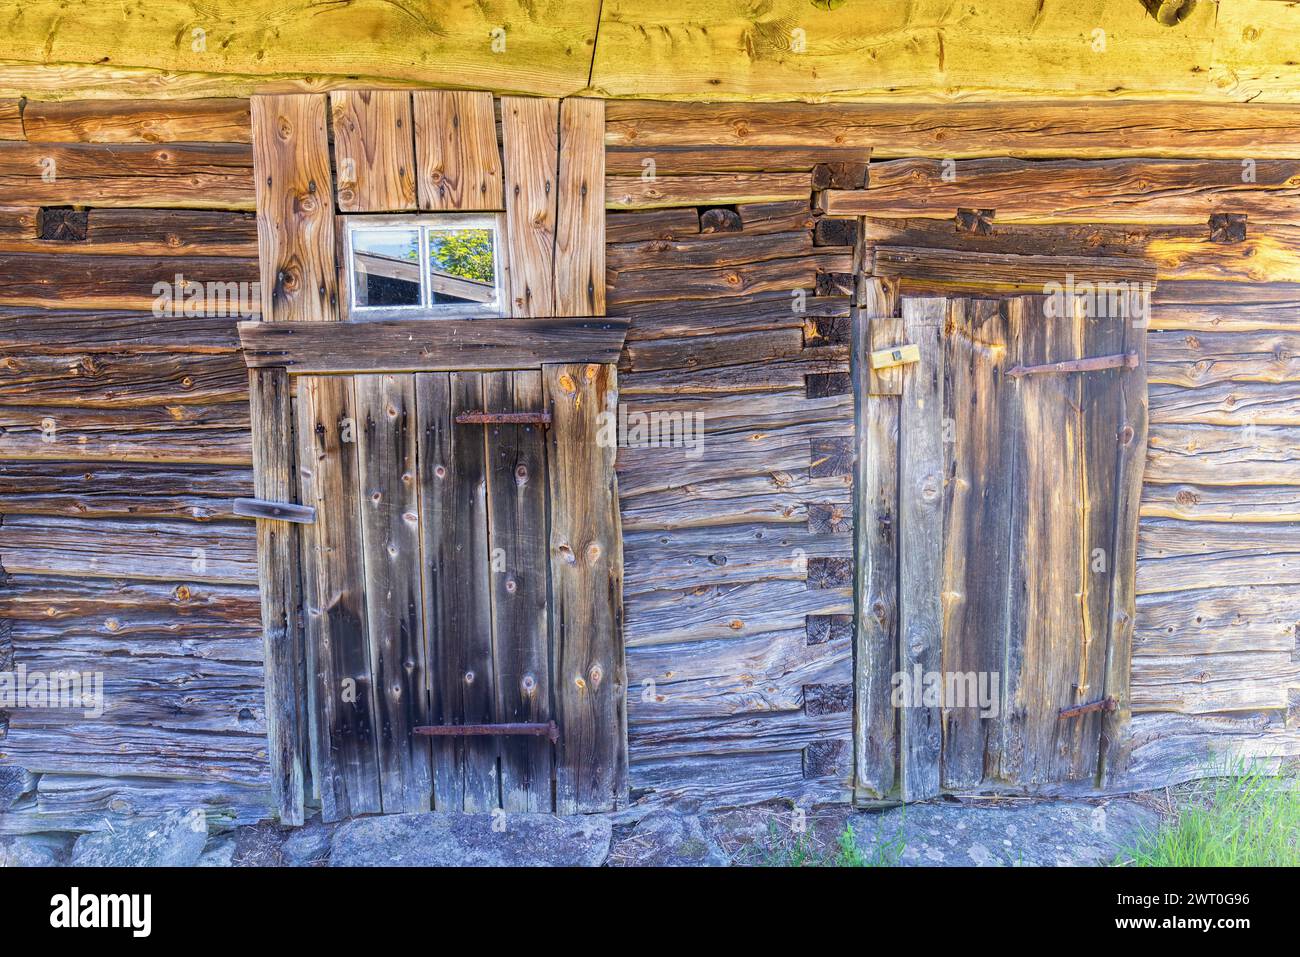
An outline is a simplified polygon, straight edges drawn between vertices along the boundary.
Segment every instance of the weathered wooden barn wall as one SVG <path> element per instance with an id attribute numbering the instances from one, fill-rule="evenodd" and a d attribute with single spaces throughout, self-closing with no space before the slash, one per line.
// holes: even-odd
<path id="1" fill-rule="evenodd" d="M 1300 581 L 1299 271 L 1294 213 L 1300 126 L 1287 108 L 1119 105 L 817 107 L 607 104 L 608 313 L 633 319 L 619 380 L 628 412 L 702 412 L 703 455 L 678 448 L 626 447 L 618 460 L 625 542 L 631 786 L 634 796 L 722 803 L 780 795 L 803 801 L 848 799 L 852 766 L 852 428 L 847 332 L 855 269 L 892 261 L 900 271 L 978 269 L 1009 277 L 1034 274 L 1026 256 L 1040 252 L 1154 259 L 1160 280 L 1149 336 L 1151 439 L 1142 509 L 1129 782 L 1154 785 L 1206 771 L 1213 755 L 1300 756 L 1295 597 Z M 0 102 L 0 417 L 1 667 L 103 669 L 113 705 L 104 717 L 12 713 L 0 760 L 38 773 L 38 788 L 0 829 L 104 827 L 103 815 L 202 802 L 227 819 L 263 815 L 267 782 L 254 532 L 227 511 L 231 498 L 252 492 L 246 380 L 232 317 L 153 316 L 154 282 L 257 280 L 247 101 L 76 102 Z M 979 229 L 956 230 L 957 208 L 996 210 Z M 956 180 L 942 180 L 943 159 L 955 160 Z"/>
<path id="2" fill-rule="evenodd" d="M 673 337 L 699 337 L 640 378 L 646 388 L 674 394 L 731 389 L 750 443 L 765 440 L 758 398 L 779 395 L 772 374 L 828 351 L 806 348 L 736 319 L 728 305 L 758 284 L 776 301 L 846 266 L 825 248 L 802 247 L 798 268 L 778 272 L 780 243 L 760 243 L 751 224 L 736 233 L 697 238 L 688 205 L 765 199 L 796 205 L 802 177 L 778 172 L 831 148 L 872 153 L 866 190 L 835 184 L 816 200 L 828 212 L 810 237 L 845 236 L 855 219 L 863 235 L 862 268 L 867 275 L 919 278 L 942 287 L 1041 291 L 1043 254 L 1155 261 L 1159 282 L 1149 327 L 1150 438 L 1142 503 L 1132 673 L 1131 749 L 1113 786 L 1166 784 L 1238 757 L 1293 758 L 1300 754 L 1300 565 L 1300 406 L 1296 391 L 1300 322 L 1300 261 L 1294 211 L 1300 176 L 1300 117 L 1253 108 L 1078 106 L 916 108 L 621 103 L 607 106 L 608 205 L 669 208 L 610 215 L 611 310 L 632 311 L 627 380 L 637 381 L 638 352 Z M 745 783 L 750 793 L 797 794 L 800 786 L 776 775 L 781 753 L 812 744 L 819 706 L 799 694 L 844 680 L 839 655 L 767 641 L 752 650 L 741 643 L 756 606 L 779 618 L 799 609 L 779 574 L 730 561 L 727 546 L 781 529 L 790 548 L 814 502 L 832 500 L 783 460 L 759 458 L 744 481 L 684 483 L 664 458 L 652 486 L 666 510 L 646 516 L 637 495 L 641 451 L 621 458 L 629 577 L 629 684 L 634 693 L 648 680 L 663 697 L 630 702 L 633 785 L 726 796 L 728 768 L 763 768 L 764 780 Z M 618 269 L 621 221 L 644 246 L 635 268 Z M 652 559 L 659 565 L 652 599 L 636 593 L 637 563 Z M 637 288 L 655 255 L 668 267 L 655 294 Z M 769 337 L 762 379 L 745 372 L 760 332 Z M 669 547 L 683 525 L 701 526 L 695 552 Z M 681 642 L 681 626 L 698 622 L 717 628 L 707 641 Z M 707 435 L 703 461 L 730 466 Z M 782 722 L 803 729 L 798 737 L 767 737 Z M 688 685 L 675 701 L 664 685 L 679 676 Z M 743 253 L 747 229 L 764 256 Z M 694 301 L 640 305 L 653 295 Z M 653 159 L 654 181 L 636 178 Z M 673 573 L 689 575 L 674 592 Z"/>
<path id="3" fill-rule="evenodd" d="M 252 491 L 247 375 L 238 351 L 237 316 L 184 310 L 154 315 L 155 283 L 254 283 L 258 275 L 248 104 L 241 100 L 152 103 L 0 103 L 0 560 L 0 668 L 103 672 L 107 711 L 97 719 L 76 711 L 22 710 L 0 718 L 0 764 L 21 766 L 38 775 L 35 791 L 0 819 L 0 830 L 97 829 L 141 809 L 206 807 L 214 820 L 255 820 L 265 815 L 267 766 L 254 528 L 231 514 L 231 500 Z"/>

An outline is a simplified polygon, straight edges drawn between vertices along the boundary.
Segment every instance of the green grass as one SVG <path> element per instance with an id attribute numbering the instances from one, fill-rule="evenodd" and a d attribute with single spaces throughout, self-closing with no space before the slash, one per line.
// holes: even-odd
<path id="1" fill-rule="evenodd" d="M 900 835 L 886 841 L 878 830 L 876 842 L 869 852 L 865 852 L 859 847 L 851 821 L 839 835 L 833 845 L 823 847 L 817 842 L 815 829 L 811 827 L 805 832 L 794 833 L 793 840 L 784 839 L 775 823 L 769 824 L 769 845 L 759 854 L 758 865 L 772 867 L 885 867 L 897 865 L 905 847 L 905 839 Z"/>
<path id="2" fill-rule="evenodd" d="M 1201 783 L 1175 817 L 1155 830 L 1141 835 L 1118 855 L 1117 865 L 1160 867 L 1269 866 L 1300 866 L 1300 780 L 1270 777 L 1249 768 Z"/>

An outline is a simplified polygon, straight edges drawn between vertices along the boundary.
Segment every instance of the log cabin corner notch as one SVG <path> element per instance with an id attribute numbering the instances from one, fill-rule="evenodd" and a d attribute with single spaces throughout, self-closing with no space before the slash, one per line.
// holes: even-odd
<path id="1" fill-rule="evenodd" d="M 255 395 L 254 468 L 262 491 L 315 508 L 316 522 L 296 528 L 265 518 L 258 523 L 275 796 L 282 821 L 301 822 L 309 788 L 328 821 L 363 813 L 430 810 L 601 811 L 626 802 L 625 667 L 622 648 L 622 553 L 613 446 L 596 441 L 602 418 L 617 415 L 617 364 L 628 322 L 603 316 L 603 110 L 598 102 L 502 99 L 503 144 L 498 146 L 492 94 L 348 90 L 331 94 L 254 97 L 252 115 L 264 299 L 262 321 L 242 323 L 240 333 Z"/>

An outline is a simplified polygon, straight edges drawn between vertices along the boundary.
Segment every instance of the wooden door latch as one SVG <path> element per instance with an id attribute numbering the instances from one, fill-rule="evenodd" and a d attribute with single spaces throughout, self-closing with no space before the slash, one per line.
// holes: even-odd
<path id="1" fill-rule="evenodd" d="M 315 522 L 316 512 L 314 507 L 292 503 L 280 502 L 251 498 L 236 498 L 233 503 L 233 511 L 235 515 L 257 519 L 270 519 L 310 525 Z"/>
<path id="2" fill-rule="evenodd" d="M 879 370 L 891 368 L 920 361 L 920 349 L 918 344 L 905 344 L 882 350 L 874 351 L 869 355 L 869 363 L 872 370 Z"/>

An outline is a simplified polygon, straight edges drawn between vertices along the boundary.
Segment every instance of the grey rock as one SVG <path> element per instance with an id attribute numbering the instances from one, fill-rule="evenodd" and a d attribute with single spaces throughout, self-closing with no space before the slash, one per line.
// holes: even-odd
<path id="1" fill-rule="evenodd" d="M 877 863 L 895 863 L 905 866 L 1099 866 L 1111 863 L 1120 849 L 1145 829 L 1154 829 L 1160 822 L 1159 812 L 1129 800 L 1113 800 L 1098 804 L 1078 801 L 1042 801 L 973 805 L 938 803 L 917 804 L 881 812 L 862 812 L 851 817 L 857 845 L 866 858 Z"/>
<path id="2" fill-rule="evenodd" d="M 68 853 L 74 839 L 73 835 L 59 834 L 39 834 L 12 837 L 0 840 L 0 867 L 49 867 L 62 865 L 68 860 Z"/>
<path id="3" fill-rule="evenodd" d="M 352 820 L 339 826 L 334 835 L 330 859 L 330 866 L 599 866 L 604 862 L 611 845 L 611 826 L 608 819 L 596 816 L 565 817 L 537 814 L 478 815 L 454 813 L 423 813 L 368 817 Z"/>
<path id="4" fill-rule="evenodd" d="M 610 864 L 616 866 L 681 867 L 708 866 L 727 866 L 731 860 L 705 828 L 697 816 L 680 814 L 667 810 L 655 811 L 644 817 L 614 843 L 610 853 Z"/>
<path id="5" fill-rule="evenodd" d="M 0 767 L 0 811 L 7 810 L 16 805 L 20 799 L 34 791 L 37 783 L 37 776 L 23 768 L 11 766 Z"/>
<path id="6" fill-rule="evenodd" d="M 81 835 L 73 848 L 72 861 L 73 866 L 143 866 L 147 867 L 190 866 L 196 863 L 203 851 L 208 839 L 206 828 L 198 824 L 201 820 L 182 813 L 172 812 L 154 817 L 143 818 L 125 825 L 115 825 L 113 829 Z"/>
<path id="7" fill-rule="evenodd" d="M 197 862 L 197 867 L 227 867 L 232 866 L 237 844 L 234 834 L 226 834 L 209 840 Z"/>
<path id="8" fill-rule="evenodd" d="M 284 863 L 294 866 L 304 866 L 323 861 L 329 854 L 334 828 L 317 820 L 312 820 L 292 832 L 282 847 Z"/>

